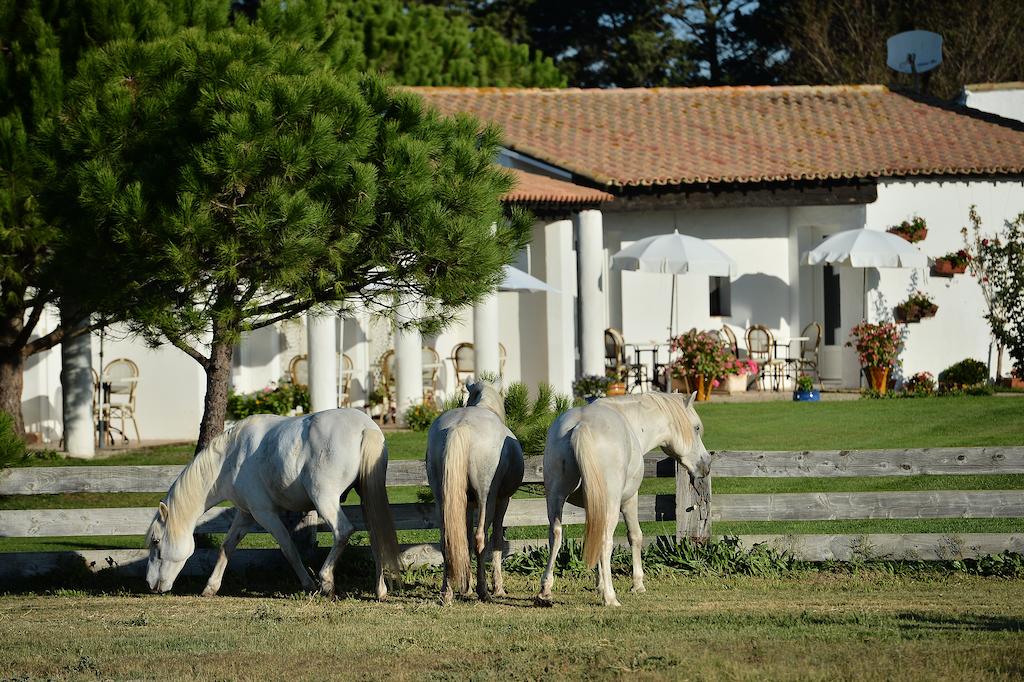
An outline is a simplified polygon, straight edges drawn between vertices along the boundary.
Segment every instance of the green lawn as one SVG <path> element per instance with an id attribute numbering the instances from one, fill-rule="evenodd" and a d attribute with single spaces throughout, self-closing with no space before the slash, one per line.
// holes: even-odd
<path id="1" fill-rule="evenodd" d="M 615 577 L 622 608 L 600 608 L 590 578 L 559 578 L 554 585 L 555 607 L 533 608 L 536 576 L 507 575 L 508 595 L 486 605 L 470 599 L 444 609 L 437 604 L 438 574 L 426 574 L 381 604 L 368 599 L 365 579 L 338 602 L 299 594 L 243 589 L 229 573 L 221 597 L 197 598 L 201 580 L 180 585 L 178 594 L 91 593 L 67 589 L 48 594 L 16 594 L 0 597 L 0 676 L 15 679 L 376 679 L 484 679 L 921 680 L 1018 680 L 1024 673 L 1024 581 L 922 573 L 895 575 L 859 571 L 851 573 L 808 572 L 780 578 L 648 576 L 646 594 L 630 595 L 628 578 Z"/>

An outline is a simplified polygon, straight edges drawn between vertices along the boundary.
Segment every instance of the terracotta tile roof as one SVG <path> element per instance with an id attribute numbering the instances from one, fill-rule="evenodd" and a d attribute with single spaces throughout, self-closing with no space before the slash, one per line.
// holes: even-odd
<path id="1" fill-rule="evenodd" d="M 615 196 L 600 190 L 581 186 L 565 181 L 516 169 L 508 169 L 517 177 L 516 187 L 503 198 L 509 202 L 529 204 L 581 205 L 601 203 L 613 200 Z"/>
<path id="2" fill-rule="evenodd" d="M 508 147 L 608 187 L 861 178 L 885 176 L 1012 174 L 1024 173 L 1024 128 L 1007 126 L 957 107 L 930 105 L 879 86 L 789 86 L 596 90 L 566 89 L 412 88 L 445 114 L 464 110 L 503 126 Z"/>

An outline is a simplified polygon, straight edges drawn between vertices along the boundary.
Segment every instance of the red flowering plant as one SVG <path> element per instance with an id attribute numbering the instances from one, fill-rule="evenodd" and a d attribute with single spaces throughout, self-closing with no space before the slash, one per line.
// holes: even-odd
<path id="1" fill-rule="evenodd" d="M 961 249 L 954 252 L 950 252 L 940 258 L 943 260 L 949 261 L 954 267 L 966 267 L 971 259 L 970 254 L 965 249 Z"/>
<path id="2" fill-rule="evenodd" d="M 680 378 L 686 375 L 703 375 L 711 381 L 724 377 L 727 372 L 726 368 L 733 358 L 726 345 L 715 332 L 692 329 L 670 340 L 670 352 L 679 354 L 669 364 L 673 376 Z"/>
<path id="3" fill-rule="evenodd" d="M 904 391 L 911 394 L 928 395 L 934 392 L 936 387 L 935 377 L 929 372 L 923 371 L 915 374 L 904 382 Z"/>
<path id="4" fill-rule="evenodd" d="M 902 344 L 901 334 L 895 323 L 887 323 L 875 324 L 863 321 L 851 329 L 850 335 L 853 340 L 846 345 L 851 345 L 856 349 L 861 365 L 867 367 L 890 367 L 898 363 L 898 357 Z"/>

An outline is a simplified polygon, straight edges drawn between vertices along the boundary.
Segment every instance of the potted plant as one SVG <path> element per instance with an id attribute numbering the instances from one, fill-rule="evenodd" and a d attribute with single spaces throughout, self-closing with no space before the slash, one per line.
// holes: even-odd
<path id="1" fill-rule="evenodd" d="M 725 373 L 724 379 L 716 389 L 727 394 L 743 392 L 747 390 L 752 377 L 757 377 L 759 370 L 759 364 L 751 358 L 731 358 L 724 367 Z"/>
<path id="2" fill-rule="evenodd" d="M 925 220 L 918 216 L 914 216 L 909 220 L 905 220 L 899 224 L 888 228 L 888 232 L 896 235 L 912 243 L 918 242 L 924 240 L 927 235 L 927 229 Z"/>
<path id="3" fill-rule="evenodd" d="M 814 385 L 812 377 L 808 375 L 799 375 L 796 380 L 796 386 L 793 395 L 793 400 L 801 402 L 806 401 L 815 402 L 820 400 L 820 392 L 814 389 Z"/>
<path id="4" fill-rule="evenodd" d="M 961 274 L 965 272 L 970 260 L 970 255 L 965 249 L 961 249 L 955 252 L 950 252 L 943 256 L 935 259 L 932 268 L 932 274 L 937 276 L 950 277 L 956 274 Z"/>
<path id="5" fill-rule="evenodd" d="M 610 380 L 605 394 L 609 396 L 625 395 L 627 392 L 627 384 L 624 370 L 617 370 L 609 367 L 606 371 L 606 377 Z"/>
<path id="6" fill-rule="evenodd" d="M 876 324 L 863 321 L 851 329 L 850 334 L 852 341 L 847 343 L 856 349 L 860 363 L 867 375 L 870 388 L 882 394 L 886 393 L 888 386 L 888 377 L 892 368 L 898 361 L 898 355 L 902 344 L 900 332 L 895 323 L 884 323 Z"/>
<path id="7" fill-rule="evenodd" d="M 576 397 L 584 399 L 589 403 L 597 399 L 607 395 L 608 388 L 612 381 L 609 377 L 597 375 L 585 375 L 573 382 L 573 392 Z"/>
<path id="8" fill-rule="evenodd" d="M 698 400 L 709 400 L 712 387 L 726 374 L 725 368 L 732 358 L 731 354 L 716 332 L 706 331 L 700 332 L 692 329 L 670 340 L 670 352 L 679 354 L 669 365 L 674 387 L 681 385 L 684 391 L 696 391 Z"/>
<path id="9" fill-rule="evenodd" d="M 897 305 L 894 310 L 894 315 L 898 321 L 909 323 L 918 322 L 922 319 L 932 317 L 936 314 L 938 307 L 928 295 L 918 290 L 909 296 L 907 300 Z"/>

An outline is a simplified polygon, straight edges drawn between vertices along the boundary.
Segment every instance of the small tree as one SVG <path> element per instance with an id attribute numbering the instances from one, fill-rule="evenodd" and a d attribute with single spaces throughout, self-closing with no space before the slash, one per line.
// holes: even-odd
<path id="1" fill-rule="evenodd" d="M 961 231 L 969 257 L 968 266 L 970 272 L 977 279 L 988 309 L 985 316 L 997 344 L 997 379 L 1002 376 L 1002 350 L 1008 348 L 1014 363 L 1014 375 L 1024 378 L 1024 212 L 1012 220 L 1005 220 L 1003 232 L 994 236 L 987 236 L 982 233 L 982 222 L 973 205 L 969 211 L 970 230 L 965 226 Z"/>
<path id="2" fill-rule="evenodd" d="M 189 31 L 156 42 L 120 42 L 85 59 L 60 120 L 49 129 L 54 193 L 47 199 L 67 233 L 63 257 L 97 264 L 94 272 L 69 267 L 65 293 L 89 300 L 98 311 L 123 319 L 153 343 L 170 342 L 194 358 L 207 373 L 207 389 L 198 449 L 223 429 L 233 346 L 244 330 L 268 325 L 316 306 L 362 297 L 378 307 L 410 297 L 431 302 L 429 322 L 441 322 L 498 285 L 502 268 L 526 241 L 530 220 L 522 213 L 505 218 L 499 199 L 511 187 L 512 178 L 493 164 L 501 141 L 498 132 L 467 117 L 447 119 L 423 107 L 416 95 L 390 89 L 379 77 L 344 74 L 329 67 L 337 58 L 272 38 L 257 25 L 215 33 Z"/>

